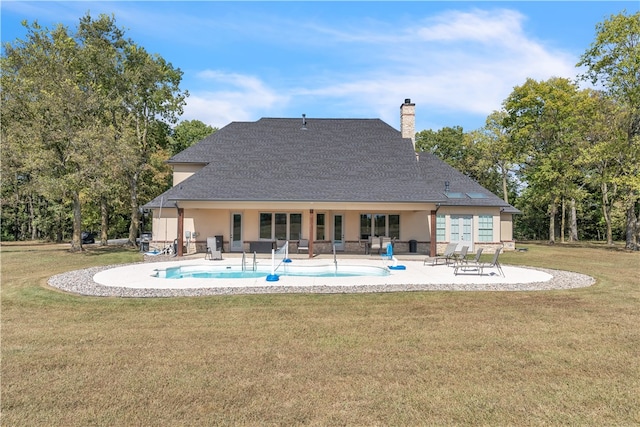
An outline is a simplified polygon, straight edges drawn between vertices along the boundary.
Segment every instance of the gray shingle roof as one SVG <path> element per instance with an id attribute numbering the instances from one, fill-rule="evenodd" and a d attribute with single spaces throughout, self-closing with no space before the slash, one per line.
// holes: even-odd
<path id="1" fill-rule="evenodd" d="M 421 175 L 424 181 L 428 185 L 430 193 L 429 197 L 438 201 L 441 205 L 462 206 L 498 206 L 504 208 L 504 212 L 513 213 L 519 213 L 521 212 L 479 184 L 475 181 L 449 165 L 433 154 L 422 151 L 419 155 L 419 166 L 421 170 Z"/>
<path id="2" fill-rule="evenodd" d="M 201 170 L 145 206 L 159 208 L 161 199 L 166 206 L 180 200 L 201 201 L 324 201 L 347 202 L 436 202 L 458 204 L 464 200 L 457 200 L 452 203 L 443 193 L 443 176 L 450 182 L 450 191 L 483 192 L 487 194 L 487 199 L 464 199 L 465 205 L 510 206 L 497 197 L 432 155 L 422 154 L 418 163 L 411 140 L 402 138 L 400 132 L 378 119 L 307 119 L 304 127 L 301 119 L 281 118 L 264 118 L 254 122 L 233 122 L 193 146 L 172 157 L 168 162 L 174 164 L 186 163 L 207 164 Z"/>

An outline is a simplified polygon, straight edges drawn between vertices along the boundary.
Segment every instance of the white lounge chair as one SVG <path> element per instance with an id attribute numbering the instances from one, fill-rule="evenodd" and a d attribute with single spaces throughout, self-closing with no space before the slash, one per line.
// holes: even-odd
<path id="1" fill-rule="evenodd" d="M 498 260 L 502 248 L 497 248 L 494 254 L 492 261 L 487 263 L 475 262 L 470 261 L 465 264 L 456 265 L 454 271 L 455 275 L 459 274 L 459 271 L 465 272 L 471 270 L 477 271 L 477 274 L 482 275 L 485 268 L 496 268 L 502 277 L 505 277 L 504 273 Z"/>
<path id="2" fill-rule="evenodd" d="M 216 260 L 222 260 L 222 249 L 217 247 L 217 239 L 214 237 L 207 237 L 207 247 L 206 252 L 205 259 Z"/>
<path id="3" fill-rule="evenodd" d="M 457 243 L 449 243 L 446 247 L 443 255 L 439 256 L 431 257 L 427 257 L 424 261 L 423 266 L 430 262 L 432 266 L 438 265 L 438 261 L 443 260 L 446 265 L 453 261 L 453 259 L 457 245 Z"/>
<path id="4" fill-rule="evenodd" d="M 482 254 L 483 250 L 483 248 L 479 248 L 476 253 L 475 257 L 474 258 L 470 260 L 465 257 L 457 260 L 457 265 L 455 267 L 460 268 L 471 265 L 471 266 L 476 265 L 480 263 L 480 258 Z"/>
<path id="5" fill-rule="evenodd" d="M 381 238 L 377 236 L 372 236 L 371 235 L 370 240 L 369 254 L 372 254 L 374 250 L 379 254 L 380 254 L 381 246 Z"/>
<path id="6" fill-rule="evenodd" d="M 360 239 L 359 242 L 360 248 L 363 248 L 365 252 L 365 254 L 368 254 L 369 252 L 369 248 L 370 240 L 368 239 Z"/>
<path id="7" fill-rule="evenodd" d="M 297 247 L 297 253 L 300 253 L 300 250 L 306 250 L 308 253 L 309 249 L 309 239 L 299 239 L 299 241 Z"/>
<path id="8" fill-rule="evenodd" d="M 454 250 L 454 253 L 452 257 L 454 262 L 456 262 L 461 261 L 465 263 L 469 248 L 468 246 L 462 246 L 460 252 L 455 252 Z"/>

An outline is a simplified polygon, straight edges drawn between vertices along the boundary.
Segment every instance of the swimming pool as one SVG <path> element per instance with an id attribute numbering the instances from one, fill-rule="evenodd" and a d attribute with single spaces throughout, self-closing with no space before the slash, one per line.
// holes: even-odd
<path id="1" fill-rule="evenodd" d="M 194 265 L 192 266 L 179 266 L 155 270 L 154 277 L 168 279 L 200 278 L 205 279 L 246 279 L 266 277 L 271 274 L 271 269 L 259 268 L 256 271 L 248 270 L 243 271 L 240 266 L 212 266 Z M 373 266 L 337 266 L 332 265 L 306 266 L 282 265 L 275 273 L 280 276 L 319 277 L 350 277 L 367 276 L 382 277 L 390 275 L 389 269 Z"/>

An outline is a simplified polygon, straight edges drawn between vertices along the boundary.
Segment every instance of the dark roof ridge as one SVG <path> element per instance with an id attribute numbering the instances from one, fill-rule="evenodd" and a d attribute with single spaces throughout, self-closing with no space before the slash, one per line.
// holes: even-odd
<path id="1" fill-rule="evenodd" d="M 370 120 L 383 121 L 379 118 L 375 118 L 371 117 L 372 118 L 344 117 L 314 117 L 304 116 L 308 120 L 315 120 L 319 121 L 321 120 L 325 121 L 334 120 Z M 254 123 L 258 122 L 262 120 L 301 120 L 301 117 L 262 117 L 256 121 L 248 121 L 242 123 Z M 231 123 L 237 123 L 236 121 Z"/>

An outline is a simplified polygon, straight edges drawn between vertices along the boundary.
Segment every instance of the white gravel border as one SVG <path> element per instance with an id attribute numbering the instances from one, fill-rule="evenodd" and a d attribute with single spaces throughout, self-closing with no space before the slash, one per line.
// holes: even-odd
<path id="1" fill-rule="evenodd" d="M 142 298 L 153 297 L 187 297 L 216 295 L 282 293 L 364 293 L 426 291 L 530 291 L 571 289 L 591 286 L 596 282 L 594 278 L 583 274 L 559 270 L 514 266 L 503 266 L 506 278 L 495 274 L 495 270 L 486 270 L 484 275 L 454 275 L 452 268 L 445 266 L 424 266 L 422 261 L 399 261 L 407 270 L 392 271 L 390 276 L 376 277 L 320 278 L 283 277 L 277 282 L 268 282 L 264 279 L 160 279 L 150 276 L 155 269 L 179 265 L 211 265 L 212 261 L 186 261 L 103 266 L 72 271 L 52 276 L 48 282 L 50 286 L 71 293 L 90 296 Z M 340 265 L 387 265 L 380 261 L 362 260 L 353 260 Z M 322 264 L 328 264 L 325 259 Z M 237 260 L 232 265 L 237 265 Z"/>

